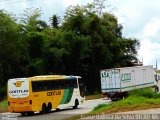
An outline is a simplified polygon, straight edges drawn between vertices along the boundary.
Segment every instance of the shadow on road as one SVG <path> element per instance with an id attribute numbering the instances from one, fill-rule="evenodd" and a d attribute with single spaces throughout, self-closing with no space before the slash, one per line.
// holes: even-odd
<path id="1" fill-rule="evenodd" d="M 43 115 L 41 116 L 53 113 L 57 114 L 61 114 L 62 111 L 66 111 L 75 110 L 77 109 L 69 108 L 64 108 L 62 109 L 58 109 L 60 110 L 51 109 L 53 110 L 49 113 L 42 114 L 38 112 L 34 113 L 34 115 L 27 115 L 23 116 L 21 115 L 18 117 L 28 117 L 39 116 Z M 81 108 L 76 108 L 79 109 L 83 109 Z"/>

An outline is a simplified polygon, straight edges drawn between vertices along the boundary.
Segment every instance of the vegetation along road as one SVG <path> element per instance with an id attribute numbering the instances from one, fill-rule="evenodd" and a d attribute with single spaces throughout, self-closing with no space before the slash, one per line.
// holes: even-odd
<path id="1" fill-rule="evenodd" d="M 31 116 L 20 116 L 19 115 L 18 120 L 60 120 L 68 118 L 73 116 L 82 114 L 90 112 L 93 108 L 99 104 L 108 103 L 111 101 L 105 98 L 101 98 L 103 99 L 100 99 L 88 100 L 83 103 L 85 104 L 79 105 L 78 109 L 68 108 L 64 109 L 60 109 L 59 111 L 52 110 L 52 112 L 47 114 L 43 114 L 35 113 L 35 115 Z"/>

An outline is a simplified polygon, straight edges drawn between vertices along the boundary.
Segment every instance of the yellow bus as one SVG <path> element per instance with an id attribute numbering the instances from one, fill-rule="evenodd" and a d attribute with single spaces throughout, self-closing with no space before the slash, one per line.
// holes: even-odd
<path id="1" fill-rule="evenodd" d="M 51 112 L 52 109 L 58 109 L 71 106 L 71 107 L 76 108 L 77 108 L 79 104 L 83 103 L 85 99 L 84 96 L 83 86 L 82 81 L 80 76 L 76 76 L 56 75 L 45 75 L 43 76 L 35 76 L 27 78 L 19 78 L 9 79 L 8 82 L 8 90 L 7 94 L 8 98 L 8 112 L 22 113 L 20 114 L 23 115 L 33 115 L 35 111 L 36 112 L 44 113 Z"/>

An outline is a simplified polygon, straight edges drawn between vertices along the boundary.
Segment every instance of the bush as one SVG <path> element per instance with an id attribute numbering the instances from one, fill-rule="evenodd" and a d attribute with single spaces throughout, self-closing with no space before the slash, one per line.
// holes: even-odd
<path id="1" fill-rule="evenodd" d="M 6 98 L 7 94 L 7 88 L 6 84 L 3 88 L 1 85 L 0 90 L 0 101 Z"/>

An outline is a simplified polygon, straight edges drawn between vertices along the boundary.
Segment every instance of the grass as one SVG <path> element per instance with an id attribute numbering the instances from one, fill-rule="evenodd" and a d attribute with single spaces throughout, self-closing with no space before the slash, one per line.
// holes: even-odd
<path id="1" fill-rule="evenodd" d="M 118 101 L 116 102 L 110 103 L 112 104 L 107 104 L 107 105 L 105 104 L 99 105 L 93 109 L 94 110 L 90 113 L 94 114 L 105 113 L 103 114 L 109 113 L 124 112 L 126 111 L 139 110 L 154 108 L 159 108 L 160 106 L 160 98 L 156 99 L 152 99 L 141 97 L 136 98 L 132 96 L 133 97 L 128 97 L 127 99 Z"/>
<path id="2" fill-rule="evenodd" d="M 113 102 L 110 104 L 103 104 L 99 105 L 93 109 L 94 110 L 90 113 L 94 114 L 105 113 L 103 114 L 110 113 L 123 112 L 127 111 L 138 110 L 148 109 L 155 108 L 160 108 L 160 94 L 154 92 L 150 89 L 139 89 L 141 90 L 136 90 L 132 91 L 129 97 L 125 99 L 114 102 Z"/>
<path id="3" fill-rule="evenodd" d="M 2 100 L 4 101 L 0 101 L 0 114 L 2 112 L 6 112 L 7 110 L 8 105 L 8 101 L 6 100 Z"/>

